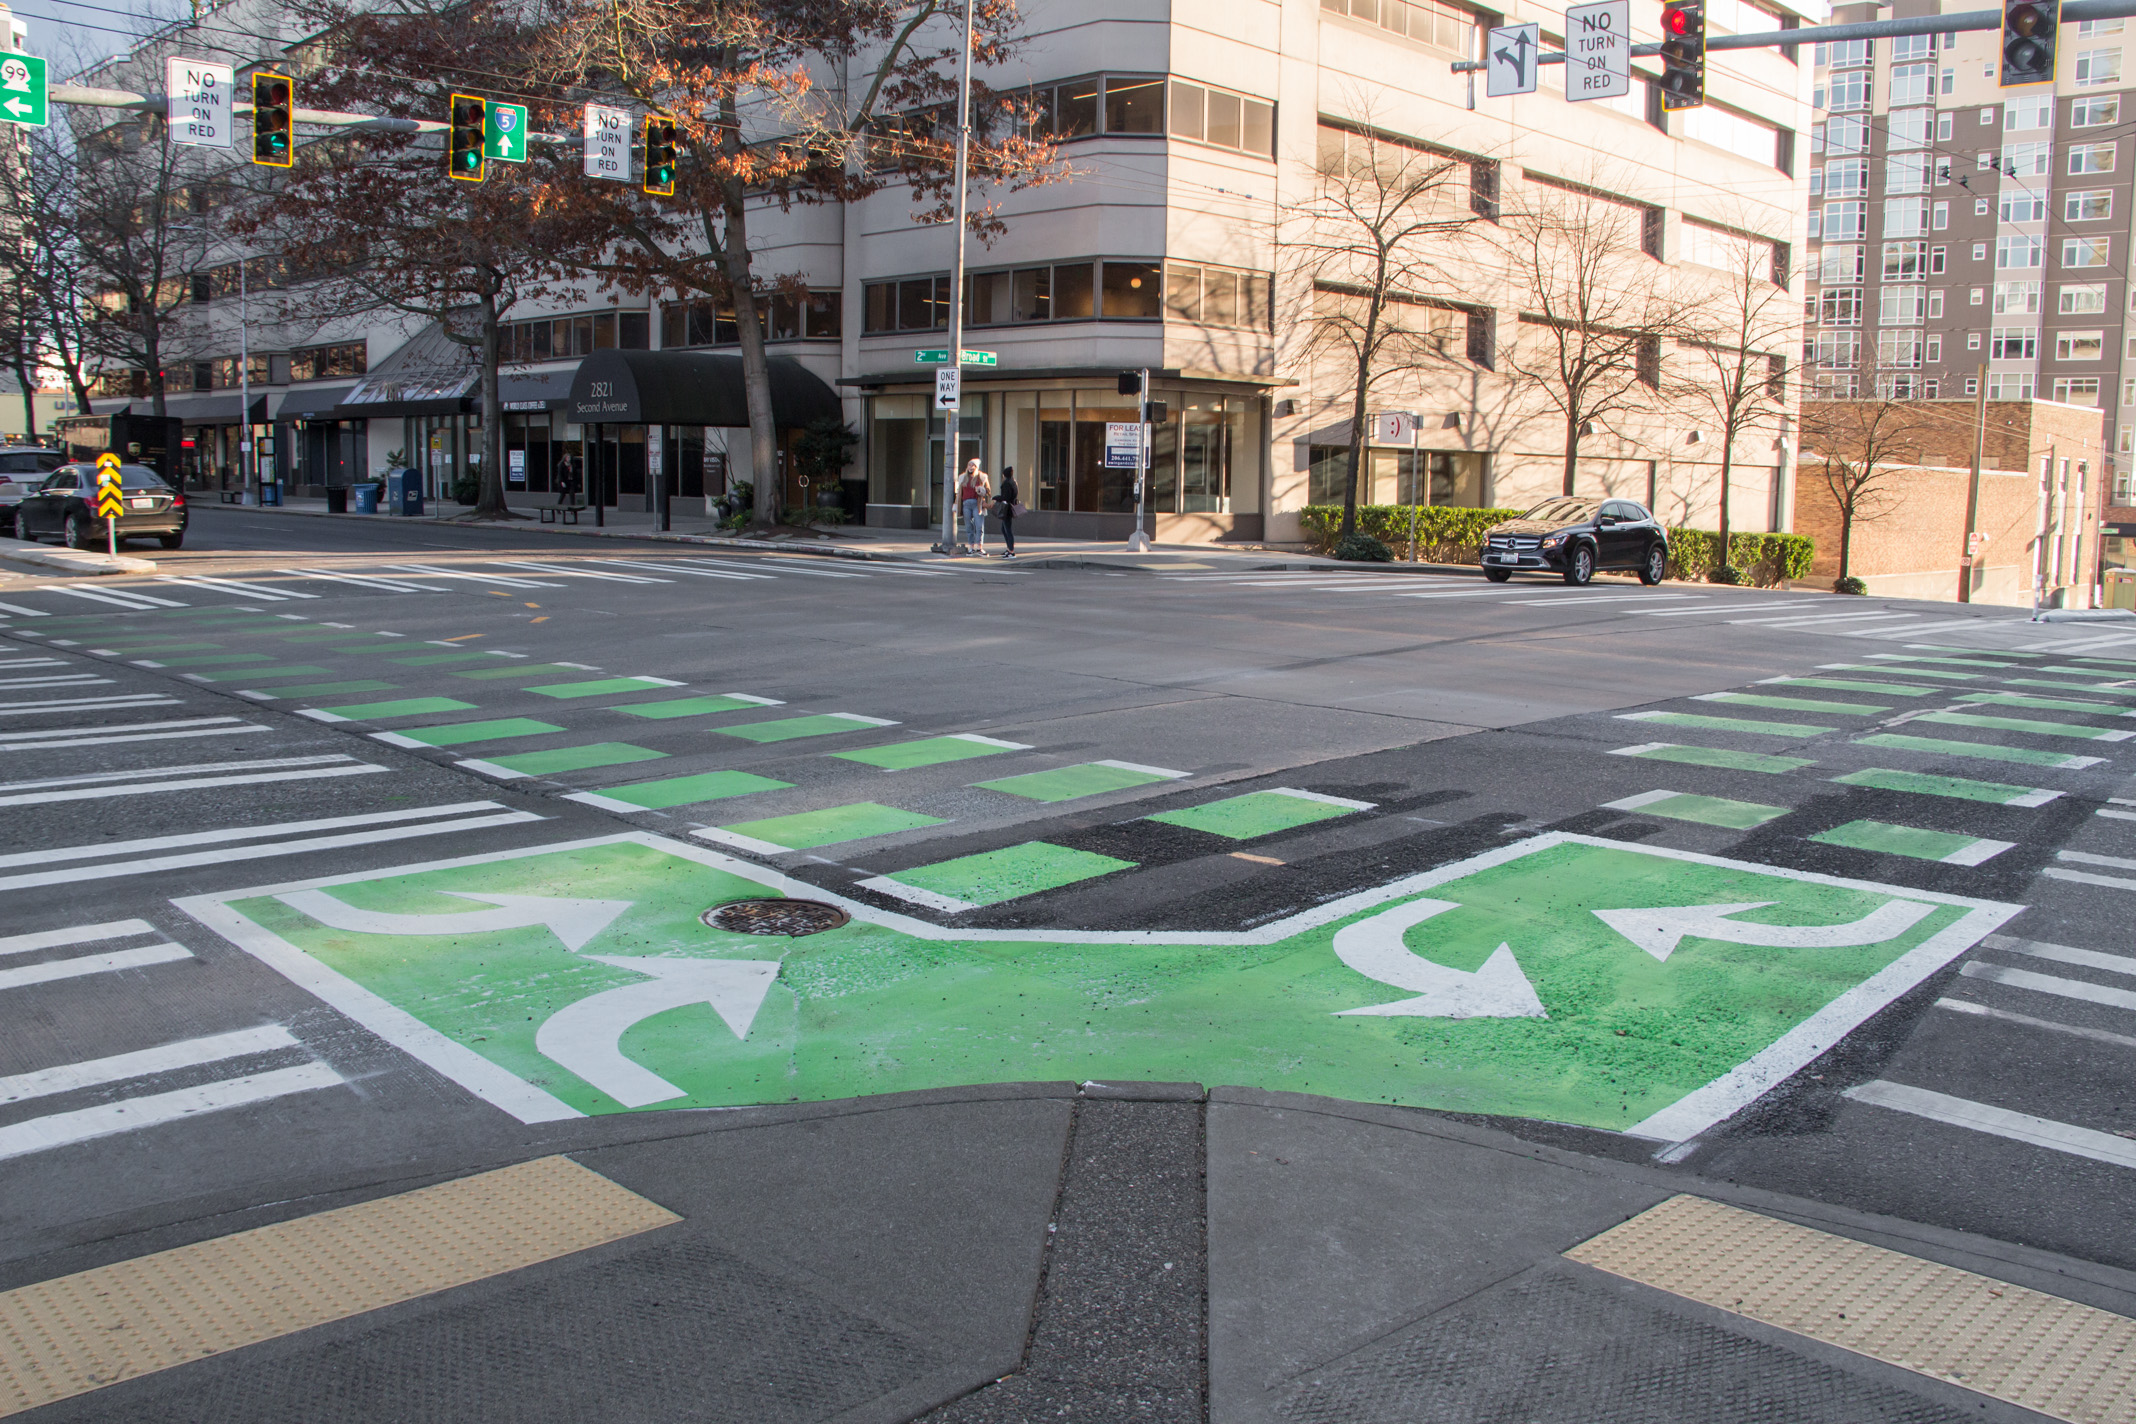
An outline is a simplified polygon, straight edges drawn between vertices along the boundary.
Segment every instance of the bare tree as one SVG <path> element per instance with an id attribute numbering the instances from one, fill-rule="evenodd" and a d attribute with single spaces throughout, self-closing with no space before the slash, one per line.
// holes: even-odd
<path id="1" fill-rule="evenodd" d="M 62 142 L 61 129 L 17 131 L 18 147 L 0 160 L 0 210 L 6 214 L 0 251 L 0 358 L 22 383 L 29 434 L 36 435 L 32 390 L 35 378 L 45 370 L 58 370 L 83 410 L 88 407 L 91 312 L 85 256 L 76 226 L 74 161 L 71 146 Z"/>
<path id="2" fill-rule="evenodd" d="M 1682 329 L 1682 309 L 1651 246 L 1652 211 L 1595 188 L 1530 177 L 1520 202 L 1500 227 L 1509 274 L 1523 304 L 1519 337 L 1501 357 L 1508 375 L 1536 394 L 1561 418 L 1564 432 L 1563 494 L 1575 494 L 1581 440 L 1616 417 L 1653 404 L 1662 382 L 1662 343 Z"/>
<path id="3" fill-rule="evenodd" d="M 1374 383 L 1391 373 L 1445 363 L 1444 348 L 1457 321 L 1454 304 L 1428 294 L 1450 290 L 1447 267 L 1459 239 L 1495 207 L 1488 198 L 1468 202 L 1468 162 L 1362 123 L 1352 128 L 1321 127 L 1316 192 L 1287 213 L 1278 238 L 1290 285 L 1308 305 L 1300 312 L 1305 354 L 1340 360 L 1347 369 L 1351 404 L 1340 537 L 1354 534 L 1362 463 Z"/>
<path id="4" fill-rule="evenodd" d="M 1820 479 L 1832 498 L 1840 524 L 1838 579 L 1850 577 L 1853 538 L 1858 524 L 1872 521 L 1889 512 L 1898 498 L 1899 476 L 1917 465 L 1924 406 L 1910 399 L 1876 392 L 1872 382 L 1872 394 L 1858 399 L 1810 401 L 1803 407 L 1803 447 L 1822 458 Z"/>
<path id="5" fill-rule="evenodd" d="M 1730 501 L 1735 447 L 1741 438 L 1766 428 L 1776 429 L 1790 402 L 1785 352 L 1797 341 L 1801 312 L 1771 243 L 1744 238 L 1734 240 L 1725 283 L 1686 312 L 1678 346 L 1693 357 L 1682 387 L 1687 401 L 1712 416 L 1720 442 L 1719 559 L 1729 563 Z"/>

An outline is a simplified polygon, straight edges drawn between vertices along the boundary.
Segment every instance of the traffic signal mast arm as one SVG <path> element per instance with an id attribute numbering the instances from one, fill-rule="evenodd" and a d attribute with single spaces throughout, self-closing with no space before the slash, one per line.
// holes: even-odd
<path id="1" fill-rule="evenodd" d="M 450 124 L 442 121 L 408 119 L 349 112 L 298 108 L 291 110 L 294 124 L 405 134 L 449 133 Z M 49 90 L 50 103 L 163 113 L 167 102 L 166 95 L 74 85 L 52 85 Z M 528 145 L 545 145 L 570 149 L 582 146 L 583 138 L 578 134 L 528 133 Z M 251 113 L 251 102 L 240 100 L 232 104 L 235 113 Z"/>
<path id="2" fill-rule="evenodd" d="M 1977 30 L 2001 30 L 2006 11 L 1997 9 L 1733 35 L 1709 33 L 1704 44 L 1707 51 L 1801 46 L 1837 41 Z M 2136 0 L 2064 0 L 2059 9 L 2060 20 L 2067 23 L 2136 17 Z M 1634 44 L 1629 52 L 1637 58 L 1661 54 L 1661 43 Z M 1455 73 L 1486 69 L 1487 61 L 1454 61 L 1449 68 Z M 1537 64 L 1565 63 L 1567 56 L 1561 52 L 1544 52 L 1530 61 Z M 54 97 L 57 102 L 61 90 L 54 88 Z"/>

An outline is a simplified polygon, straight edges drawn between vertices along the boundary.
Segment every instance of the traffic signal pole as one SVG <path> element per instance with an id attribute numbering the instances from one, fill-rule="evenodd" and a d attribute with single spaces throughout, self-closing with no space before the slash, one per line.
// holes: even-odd
<path id="1" fill-rule="evenodd" d="M 941 411 L 944 423 L 944 453 L 941 539 L 935 550 L 948 556 L 957 552 L 957 477 L 960 463 L 962 346 L 967 226 L 967 190 L 974 11 L 974 0 L 964 0 L 963 56 L 958 105 L 958 122 L 953 180 L 955 233 L 954 256 L 949 296 L 947 364 L 956 381 L 957 405 Z"/>

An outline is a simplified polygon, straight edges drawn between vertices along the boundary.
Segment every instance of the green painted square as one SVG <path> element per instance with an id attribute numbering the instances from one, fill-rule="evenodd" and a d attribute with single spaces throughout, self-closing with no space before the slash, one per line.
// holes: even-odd
<path id="1" fill-rule="evenodd" d="M 503 680 L 531 676 L 570 675 L 582 673 L 586 670 L 553 664 L 539 664 L 522 662 L 473 671 L 463 670 L 452 671 L 451 676 L 472 680 Z"/>
<path id="2" fill-rule="evenodd" d="M 764 791 L 790 788 L 791 784 L 736 770 L 724 770 L 715 772 L 599 789 L 598 795 L 650 810 L 665 810 L 673 807 L 735 797 Z"/>
<path id="3" fill-rule="evenodd" d="M 1836 729 L 1824 726 L 1708 716 L 1688 713 L 1658 712 L 1627 718 L 1668 726 L 1679 726 L 1717 731 L 1736 732 L 1754 735 L 1805 739 L 1825 734 Z"/>
<path id="4" fill-rule="evenodd" d="M 661 759 L 668 754 L 623 743 L 610 742 L 483 759 L 493 764 L 530 775 L 546 775 Z"/>
<path id="5" fill-rule="evenodd" d="M 1921 714 L 1916 723 L 1937 723 L 1993 730 L 2014 731 L 2044 736 L 2057 736 L 2091 740 L 2124 740 L 2123 734 L 2117 731 L 2043 720 L 1968 714 L 1955 712 L 1937 711 Z"/>
<path id="6" fill-rule="evenodd" d="M 1994 804 L 2009 804 L 2020 799 L 2039 795 L 2038 789 L 2010 784 L 1986 782 L 1883 768 L 1869 768 L 1832 778 L 1839 783 Z"/>
<path id="7" fill-rule="evenodd" d="M 670 684 L 634 677 L 622 677 L 579 682 L 525 687 L 523 691 L 559 699 L 567 699 L 663 689 Z"/>
<path id="8" fill-rule="evenodd" d="M 1647 803 L 1636 808 L 1631 814 L 1648 815 L 1740 830 L 1750 829 L 1789 813 L 1787 808 L 1679 792 L 1666 799 Z"/>
<path id="9" fill-rule="evenodd" d="M 869 802 L 862 802 L 797 814 L 729 825 L 720 829 L 792 850 L 798 850 L 906 831 L 944 823 L 941 819 Z"/>
<path id="10" fill-rule="evenodd" d="M 1930 861 L 1943 861 L 1973 845 L 1977 837 L 1867 820 L 1857 820 L 1814 835 L 1808 839 L 1827 844 Z"/>
<path id="11" fill-rule="evenodd" d="M 528 718 L 506 718 L 448 725 L 405 729 L 393 735 L 434 747 L 446 747 L 486 741 L 555 734 L 566 730 L 552 724 Z"/>
<path id="12" fill-rule="evenodd" d="M 761 703 L 720 695 L 709 695 L 668 699 L 654 702 L 620 706 L 608 709 L 643 718 L 665 720 L 741 710 L 755 710 L 763 707 Z"/>
<path id="13" fill-rule="evenodd" d="M 875 730 L 875 724 L 833 714 L 822 714 L 787 718 L 713 729 L 720 734 L 763 743 L 771 743 L 818 736 Z"/>
<path id="14" fill-rule="evenodd" d="M 1815 764 L 1814 760 L 1716 748 L 1681 745 L 1659 745 L 1628 754 L 1648 759 L 1770 774 L 1782 774 Z"/>
<path id="15" fill-rule="evenodd" d="M 889 770 L 913 769 L 1000 754 L 1013 748 L 973 741 L 953 736 L 941 736 L 852 751 L 832 753 L 832 756 Z"/>
<path id="16" fill-rule="evenodd" d="M 227 671 L 203 673 L 196 675 L 206 681 L 219 683 L 241 681 L 249 683 L 298 677 L 333 676 L 333 670 L 324 667 L 299 665 L 262 668 L 255 667 Z"/>
<path id="17" fill-rule="evenodd" d="M 1814 699 L 1731 692 L 1712 695 L 1699 700 L 1779 710 L 1855 716 L 1870 715 L 1891 710 L 1888 706 L 1871 705 Z"/>
<path id="18" fill-rule="evenodd" d="M 397 684 L 375 680 L 360 680 L 295 686 L 275 689 L 275 698 L 300 698 L 331 697 L 352 694 L 396 690 Z"/>
<path id="19" fill-rule="evenodd" d="M 462 650 L 456 651 L 393 657 L 388 660 L 401 665 L 418 667 L 442 665 L 488 659 L 491 655 L 485 651 Z"/>
<path id="20" fill-rule="evenodd" d="M 884 878 L 977 906 L 993 905 L 1135 867 L 1135 863 L 1099 854 L 1035 841 L 894 873 Z"/>
<path id="21" fill-rule="evenodd" d="M 994 790 L 1036 801 L 1050 803 L 1070 800 L 1169 781 L 1175 778 L 1104 763 L 1089 763 L 1009 777 L 973 784 L 978 788 Z"/>
<path id="22" fill-rule="evenodd" d="M 1253 839 L 1354 813 L 1354 809 L 1273 791 L 1264 791 L 1245 794 L 1175 811 L 1154 814 L 1146 819 L 1202 831 L 1235 840 Z"/>
<path id="23" fill-rule="evenodd" d="M 352 720 L 372 721 L 475 709 L 475 705 L 444 697 L 425 697 L 319 709 L 330 714 Z"/>
<path id="24" fill-rule="evenodd" d="M 1930 754 L 2058 768 L 2084 764 L 2087 759 L 2072 757 L 2062 753 L 1946 739 L 1926 738 L 1902 734 L 1884 733 L 1856 738 L 1857 744 Z"/>

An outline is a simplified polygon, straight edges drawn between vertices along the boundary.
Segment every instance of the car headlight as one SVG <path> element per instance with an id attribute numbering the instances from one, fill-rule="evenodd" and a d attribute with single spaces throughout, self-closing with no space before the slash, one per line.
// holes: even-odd
<path id="1" fill-rule="evenodd" d="M 1541 547 L 1545 549 L 1555 548 L 1564 542 L 1564 535 L 1552 535 L 1542 540 Z"/>

